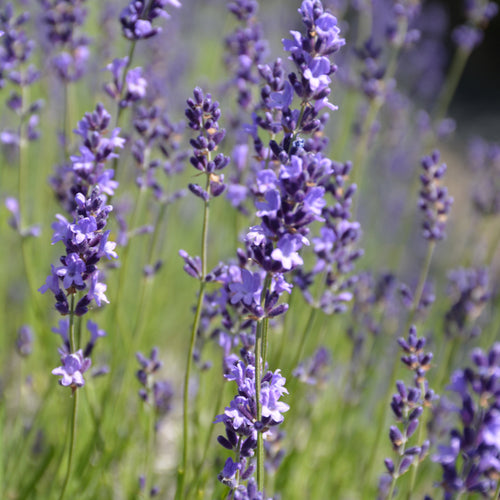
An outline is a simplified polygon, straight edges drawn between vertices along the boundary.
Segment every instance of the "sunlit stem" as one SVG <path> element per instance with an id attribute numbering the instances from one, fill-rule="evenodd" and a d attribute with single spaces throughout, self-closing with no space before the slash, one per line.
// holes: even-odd
<path id="1" fill-rule="evenodd" d="M 69 451 L 66 474 L 59 498 L 59 500 L 63 500 L 69 480 L 71 475 L 74 453 L 76 445 L 77 408 L 78 404 L 78 389 L 73 388 L 73 405 L 71 421 Z M 72 354 L 76 349 L 75 340 L 74 323 L 75 299 L 75 295 L 72 293 L 70 301 L 69 326 L 69 330 L 70 350 Z"/>
<path id="2" fill-rule="evenodd" d="M 201 270 L 200 285 L 197 305 L 192 327 L 185 374 L 184 380 L 183 401 L 183 449 L 181 465 L 178 470 L 176 496 L 176 500 L 181 500 L 183 496 L 185 478 L 188 459 L 189 431 L 189 420 L 188 416 L 189 398 L 189 386 L 195 342 L 201 316 L 206 284 L 205 280 L 207 272 L 208 223 L 209 219 L 210 198 L 204 201 L 204 210 L 202 234 L 201 247 Z M 207 173 L 206 191 L 208 194 L 210 186 L 210 177 Z M 210 153 L 208 159 L 210 162 Z"/>
<path id="3" fill-rule="evenodd" d="M 255 394 L 257 410 L 257 421 L 261 421 L 262 417 L 262 406 L 260 400 L 262 373 L 265 368 L 265 354 L 267 357 L 267 335 L 269 319 L 265 316 L 257 321 L 255 349 Z M 257 483 L 259 491 L 263 491 L 264 485 L 264 451 L 263 436 L 262 432 L 258 432 L 257 437 Z M 261 296 L 261 305 L 264 310 L 266 296 L 270 286 L 272 277 L 268 272 L 263 285 Z"/>

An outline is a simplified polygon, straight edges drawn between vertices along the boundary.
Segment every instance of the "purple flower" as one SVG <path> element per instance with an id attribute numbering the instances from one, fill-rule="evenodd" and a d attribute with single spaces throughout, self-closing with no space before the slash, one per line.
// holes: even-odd
<path id="1" fill-rule="evenodd" d="M 291 234 L 287 233 L 278 241 L 277 248 L 271 253 L 271 257 L 275 260 L 280 262 L 285 270 L 290 270 L 294 267 L 299 266 L 303 264 L 303 260 L 298 253 L 303 245 L 309 245 L 308 240 L 304 237 L 297 234 Z"/>
<path id="2" fill-rule="evenodd" d="M 323 197 L 325 192 L 324 188 L 320 186 L 316 186 L 311 189 L 307 194 L 304 199 L 304 204 L 308 211 L 312 213 L 316 216 L 316 220 L 320 221 L 325 220 L 321 217 L 322 209 L 326 206 L 327 202 Z"/>
<path id="3" fill-rule="evenodd" d="M 453 373 L 452 383 L 448 388 L 456 393 L 459 399 L 459 406 L 448 405 L 447 413 L 454 413 L 456 424 L 449 433 L 449 444 L 439 444 L 437 453 L 433 456 L 433 460 L 441 464 L 443 471 L 443 478 L 440 485 L 446 492 L 462 493 L 480 491 L 486 496 L 491 496 L 497 487 L 495 478 L 500 471 L 500 359 L 500 343 L 495 343 L 488 353 L 478 349 L 474 349 L 471 356 L 474 366 Z"/>
<path id="4" fill-rule="evenodd" d="M 79 220 L 74 224 L 70 224 L 69 227 L 73 234 L 72 239 L 76 245 L 81 243 L 90 236 L 93 236 L 93 232 L 97 231 L 97 226 L 95 218 L 91 216 L 92 217 L 85 217 Z"/>
<path id="5" fill-rule="evenodd" d="M 424 238 L 431 240 L 442 240 L 445 236 L 445 226 L 451 206 L 453 202 L 453 198 L 449 195 L 446 188 L 441 185 L 441 180 L 446 170 L 446 164 L 439 165 L 439 160 L 440 156 L 439 151 L 435 150 L 430 157 L 424 157 L 421 162 L 424 172 L 420 177 L 422 188 L 420 192 L 419 207 L 424 214 L 423 229 Z"/>
<path id="6" fill-rule="evenodd" d="M 128 6 L 124 8 L 120 16 L 120 20 L 122 27 L 122 33 L 127 39 L 135 41 L 152 37 L 162 30 L 161 28 L 152 26 L 152 21 L 159 17 L 169 18 L 169 16 L 165 9 L 169 5 L 173 6 L 177 8 L 181 6 L 179 0 L 153 0 L 149 3 L 144 0 L 132 0 Z"/>
<path id="7" fill-rule="evenodd" d="M 281 203 L 281 199 L 280 195 L 278 191 L 274 189 L 265 192 L 264 197 L 266 201 L 256 201 L 255 205 L 258 210 L 255 214 L 259 217 L 262 217 L 266 215 L 273 215 L 279 210 Z"/>
<path id="8" fill-rule="evenodd" d="M 65 318 L 67 319 L 60 319 L 59 322 L 59 326 L 58 328 L 54 327 L 52 328 L 52 332 L 57 334 L 60 335 L 62 340 L 65 345 L 69 348 L 70 343 L 69 338 L 69 319 Z"/>
<path id="9" fill-rule="evenodd" d="M 261 288 L 261 276 L 257 273 L 253 273 L 245 269 L 241 269 L 241 282 L 234 282 L 229 284 L 229 289 L 232 295 L 230 300 L 232 304 L 235 304 L 241 300 L 245 305 L 249 306 L 259 301 Z"/>
<path id="10" fill-rule="evenodd" d="M 82 278 L 82 275 L 85 271 L 86 267 L 84 261 L 75 253 L 71 253 L 65 257 L 64 266 L 60 267 L 56 269 L 56 275 L 63 279 L 63 286 L 66 290 L 73 286 L 85 288 L 85 284 Z"/>
<path id="11" fill-rule="evenodd" d="M 30 355 L 32 351 L 33 347 L 33 341 L 34 337 L 32 329 L 28 325 L 24 325 L 19 328 L 17 334 L 16 343 L 16 347 L 17 351 L 21 356 L 26 357 Z"/>
<path id="12" fill-rule="evenodd" d="M 91 366 L 91 362 L 90 358 L 84 358 L 82 349 L 81 349 L 72 354 L 62 353 L 61 358 L 62 366 L 56 368 L 52 370 L 52 374 L 63 378 L 58 381 L 64 387 L 70 386 L 74 389 L 84 386 L 85 382 L 82 374 Z"/>
<path id="13" fill-rule="evenodd" d="M 109 259 L 114 258 L 118 258 L 117 254 L 114 250 L 117 244 L 114 242 L 107 241 L 109 236 L 110 232 L 109 230 L 104 232 L 100 241 L 99 250 L 99 255 L 105 256 Z"/>
<path id="14" fill-rule="evenodd" d="M 109 303 L 109 301 L 106 296 L 105 292 L 107 288 L 107 285 L 98 281 L 99 277 L 99 271 L 96 271 L 92 274 L 90 284 L 89 291 L 87 295 L 89 299 L 94 300 L 98 307 L 100 307 L 102 302 Z"/>

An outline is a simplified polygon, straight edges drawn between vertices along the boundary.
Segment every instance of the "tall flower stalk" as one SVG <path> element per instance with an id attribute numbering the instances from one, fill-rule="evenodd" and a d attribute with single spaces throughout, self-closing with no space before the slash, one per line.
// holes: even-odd
<path id="1" fill-rule="evenodd" d="M 205 174 L 206 180 L 204 188 L 196 184 L 190 184 L 189 189 L 191 193 L 202 200 L 204 205 L 201 240 L 201 257 L 192 258 L 185 251 L 181 250 L 180 254 L 186 262 L 185 268 L 186 272 L 199 280 L 198 300 L 192 325 L 184 379 L 183 400 L 183 444 L 182 459 L 178 470 L 176 496 L 177 500 L 183 498 L 184 492 L 184 485 L 189 453 L 189 386 L 196 335 L 199 327 L 207 279 L 208 228 L 211 198 L 220 196 L 225 191 L 224 175 L 217 173 L 228 165 L 230 159 L 219 152 L 213 159 L 212 156 L 225 135 L 225 129 L 219 129 L 218 123 L 221 113 L 218 102 L 213 101 L 210 94 L 204 95 L 200 88 L 194 88 L 194 97 L 187 100 L 186 116 L 188 120 L 188 126 L 199 133 L 197 138 L 190 141 L 194 149 L 190 160 L 193 167 Z"/>
<path id="2" fill-rule="evenodd" d="M 87 113 L 74 132 L 83 139 L 79 154 L 71 157 L 72 166 L 60 173 L 66 182 L 54 185 L 65 188 L 57 192 L 60 200 L 71 216 L 72 222 L 58 213 L 56 222 L 52 225 L 54 232 L 52 244 L 63 242 L 66 252 L 60 259 L 62 266 L 52 266 L 52 271 L 39 291 L 43 294 L 51 290 L 56 301 L 55 308 L 63 316 L 69 316 L 69 321 L 63 321 L 57 333 L 61 335 L 63 344 L 59 351 L 61 356 L 61 366 L 53 370 L 53 374 L 61 377 L 60 385 L 72 388 L 73 402 L 70 430 L 70 440 L 67 470 L 60 495 L 60 500 L 64 497 L 71 473 L 75 449 L 77 420 L 78 388 L 85 386 L 83 374 L 91 365 L 90 357 L 98 337 L 106 334 L 93 323 L 88 321 L 87 326 L 91 336 L 84 350 L 80 344 L 81 340 L 75 336 L 75 317 L 82 317 L 94 306 L 99 307 L 108 300 L 105 294 L 107 286 L 102 281 L 102 270 L 98 270 L 98 263 L 104 256 L 108 259 L 117 258 L 115 250 L 116 244 L 108 240 L 110 231 L 105 229 L 112 206 L 106 205 L 107 195 L 112 195 L 118 184 L 112 180 L 112 171 L 106 169 L 106 162 L 115 156 L 114 150 L 123 146 L 123 140 L 118 135 L 119 129 L 114 130 L 108 138 L 106 130 L 111 118 L 102 105 L 98 105 L 93 113 Z"/>

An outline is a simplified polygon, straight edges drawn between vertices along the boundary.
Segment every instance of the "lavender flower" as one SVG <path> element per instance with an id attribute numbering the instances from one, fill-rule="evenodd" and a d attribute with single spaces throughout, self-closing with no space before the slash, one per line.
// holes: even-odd
<path id="1" fill-rule="evenodd" d="M 238 20 L 241 24 L 225 40 L 227 55 L 225 59 L 226 65 L 234 76 L 231 83 L 238 91 L 237 103 L 245 110 L 251 109 L 252 101 L 252 86 L 258 82 L 257 68 L 262 62 L 267 49 L 267 44 L 263 37 L 261 24 L 256 19 L 258 11 L 258 3 L 254 0 L 236 0 L 229 3 L 227 8 Z"/>
<path id="2" fill-rule="evenodd" d="M 144 387 L 139 390 L 139 397 L 145 402 L 151 404 L 155 411 L 157 418 L 156 427 L 161 419 L 171 411 L 174 394 L 172 386 L 167 380 L 154 380 L 154 374 L 162 367 L 162 363 L 158 358 L 159 351 L 156 347 L 152 349 L 149 359 L 139 352 L 136 353 L 136 357 L 141 366 L 136 375 L 140 383 Z"/>
<path id="3" fill-rule="evenodd" d="M 69 213 L 74 213 L 78 206 L 76 195 L 81 194 L 86 198 L 96 186 L 102 194 L 113 196 L 118 184 L 114 179 L 114 170 L 106 168 L 106 163 L 118 156 L 114 150 L 124 148 L 125 140 L 119 136 L 120 129 L 116 128 L 108 134 L 108 128 L 111 117 L 102 104 L 97 104 L 95 110 L 91 113 L 86 113 L 73 132 L 82 138 L 82 144 L 79 149 L 79 154 L 71 156 L 71 166 L 67 165 L 59 168 L 55 176 L 50 180 L 59 200 Z M 98 209 L 89 206 L 90 211 Z M 95 197 L 93 203 L 98 203 Z"/>
<path id="4" fill-rule="evenodd" d="M 120 20 L 122 27 L 122 32 L 125 38 L 134 41 L 150 38 L 154 36 L 161 31 L 161 27 L 153 27 L 152 22 L 159 17 L 168 18 L 170 17 L 166 11 L 168 5 L 179 8 L 181 5 L 178 0 L 153 0 L 149 2 L 145 0 L 132 0 L 127 7 L 124 8 L 120 16 Z"/>
<path id="5" fill-rule="evenodd" d="M 85 382 L 82 374 L 89 369 L 91 365 L 91 361 L 90 358 L 84 358 L 83 353 L 81 349 L 72 354 L 68 353 L 65 349 L 61 349 L 60 352 L 62 365 L 52 370 L 52 374 L 63 377 L 59 381 L 60 385 L 67 387 L 70 386 L 74 391 L 76 388 L 84 386 Z"/>
<path id="6" fill-rule="evenodd" d="M 414 373 L 414 386 L 409 387 L 402 381 L 396 382 L 397 393 L 392 396 L 391 409 L 398 424 L 390 427 L 389 436 L 393 449 L 399 457 L 396 464 L 391 458 L 386 458 L 384 463 L 391 479 L 390 491 L 385 491 L 389 482 L 385 479 L 380 482 L 381 493 L 385 492 L 384 498 L 391 498 L 397 478 L 407 472 L 411 466 L 416 467 L 424 460 L 427 455 L 430 444 L 428 440 L 417 442 L 414 446 L 409 446 L 410 439 L 418 428 L 425 407 L 431 406 L 433 401 L 436 397 L 434 393 L 428 386 L 426 375 L 433 357 L 432 353 L 424 351 L 426 339 L 417 337 L 415 327 L 413 326 L 409 329 L 408 338 L 399 338 L 398 342 L 404 353 L 400 360 Z M 421 432 L 417 439 L 421 439 Z"/>
<path id="7" fill-rule="evenodd" d="M 40 226 L 36 225 L 31 226 L 26 228 L 21 228 L 21 217 L 19 203 L 17 199 L 12 197 L 7 197 L 5 200 L 5 205 L 7 209 L 8 209 L 12 216 L 9 220 L 9 225 L 16 231 L 24 238 L 29 237 L 36 237 L 40 236 L 41 231 Z"/>
<path id="8" fill-rule="evenodd" d="M 81 156 L 71 156 L 73 167 L 65 171 L 68 182 L 59 193 L 61 199 L 72 216 L 73 222 L 69 222 L 64 216 L 57 214 L 57 221 L 51 226 L 54 230 L 52 244 L 63 241 L 67 253 L 60 258 L 62 266 L 54 267 L 45 284 L 39 288 L 40 292 L 52 291 L 56 300 L 56 309 L 63 315 L 76 313 L 79 317 L 87 312 L 92 301 L 98 306 L 103 302 L 108 302 L 105 293 L 107 286 L 99 281 L 102 275 L 96 266 L 103 257 L 109 259 L 116 258 L 115 243 L 108 240 L 109 232 L 105 230 L 109 214 L 114 208 L 110 205 L 106 205 L 106 194 L 112 195 L 118 184 L 112 180 L 114 172 L 105 168 L 105 162 L 117 156 L 114 152 L 115 148 L 123 146 L 124 140 L 118 136 L 119 129 L 115 129 L 109 138 L 104 135 L 111 117 L 101 105 L 97 105 L 95 112 L 87 113 L 74 132 L 82 137 L 84 143 L 80 148 Z M 70 311 L 67 296 L 76 294 L 85 290 L 89 291 L 78 300 L 74 311 Z"/>
<path id="9" fill-rule="evenodd" d="M 436 150 L 428 157 L 422 158 L 422 167 L 424 171 L 420 178 L 422 186 L 420 193 L 419 203 L 419 207 L 424 214 L 423 231 L 424 238 L 431 240 L 442 240 L 445 236 L 445 226 L 451 206 L 453 202 L 453 198 L 449 196 L 446 188 L 441 185 L 441 180 L 446 170 L 446 164 L 439 165 L 440 153 Z"/>
<path id="10" fill-rule="evenodd" d="M 142 68 L 138 67 L 132 69 L 128 69 L 125 77 L 123 74 L 128 65 L 128 57 L 121 59 L 115 59 L 105 68 L 112 73 L 113 81 L 104 85 L 104 89 L 108 95 L 118 102 L 120 107 L 124 108 L 129 106 L 133 103 L 142 99 L 146 96 L 147 80 L 142 76 Z"/>
<path id="11" fill-rule="evenodd" d="M 475 138 L 469 145 L 468 158 L 470 167 L 474 174 L 475 181 L 472 196 L 472 200 L 474 208 L 479 214 L 484 216 L 500 214 L 500 145 L 497 143 L 489 143 L 479 138 Z"/>
<path id="12" fill-rule="evenodd" d="M 21 356 L 26 357 L 30 355 L 32 351 L 33 347 L 33 343 L 34 337 L 33 331 L 31 327 L 27 325 L 24 325 L 19 328 L 17 335 L 16 342 L 16 348 L 18 352 Z"/>
<path id="13" fill-rule="evenodd" d="M 497 4 L 493 2 L 473 0 L 465 0 L 465 13 L 467 22 L 455 28 L 452 34 L 452 38 L 456 45 L 463 51 L 470 52 L 482 42 L 483 38 L 483 33 L 491 20 L 497 15 L 499 8 Z"/>
<path id="14" fill-rule="evenodd" d="M 262 378 L 260 401 L 262 405 L 262 418 L 258 421 L 255 387 L 255 374 L 254 355 L 249 352 L 244 352 L 245 361 L 237 360 L 233 365 L 230 373 L 224 376 L 229 380 L 236 381 L 238 388 L 238 394 L 221 415 L 217 416 L 215 423 L 224 422 L 226 436 L 219 435 L 218 441 L 224 447 L 230 450 L 234 450 L 240 458 L 239 462 L 235 462 L 229 457 L 218 479 L 233 490 L 238 490 L 241 481 L 247 480 L 253 472 L 254 466 L 251 460 L 257 445 L 257 433 L 266 433 L 272 428 L 280 424 L 284 419 L 283 413 L 289 410 L 289 405 L 280 401 L 282 395 L 288 393 L 284 386 L 285 380 L 281 375 L 279 370 L 272 372 L 268 371 Z"/>
<path id="15" fill-rule="evenodd" d="M 500 344 L 496 343 L 487 353 L 477 349 L 473 350 L 471 357 L 475 367 L 456 371 L 452 376 L 448 389 L 455 393 L 461 404 L 453 409 L 457 425 L 450 431 L 448 444 L 438 445 L 438 452 L 433 456 L 432 460 L 442 465 L 443 477 L 440 486 L 444 491 L 444 499 L 452 499 L 457 494 L 468 492 L 479 492 L 485 497 L 491 497 L 497 488 L 498 475 L 500 471 L 500 358 Z"/>
<path id="16" fill-rule="evenodd" d="M 49 44 L 49 50 L 58 52 L 52 58 L 52 64 L 59 78 L 65 82 L 71 82 L 79 80 L 84 74 L 87 68 L 87 64 L 90 54 L 88 47 L 90 40 L 87 36 L 78 35 L 77 30 L 85 23 L 87 12 L 83 5 L 86 0 L 39 0 L 43 9 L 42 21 L 46 29 L 46 34 Z"/>
<path id="17" fill-rule="evenodd" d="M 321 346 L 316 351 L 312 357 L 300 363 L 293 371 L 293 375 L 303 382 L 312 385 L 324 385 L 328 378 L 328 370 L 331 363 L 331 354 L 327 348 Z"/>
<path id="18" fill-rule="evenodd" d="M 4 33 L 0 40 L 0 89 L 4 86 L 6 78 L 19 89 L 27 88 L 39 79 L 41 73 L 34 66 L 28 63 L 32 55 L 36 43 L 28 37 L 25 26 L 30 18 L 29 12 L 23 12 L 16 17 L 11 3 L 7 3 L 0 11 L 0 32 Z M 0 135 L 0 140 L 5 144 L 11 144 L 19 146 L 22 138 L 31 141 L 38 139 L 39 135 L 37 128 L 39 119 L 38 113 L 44 102 L 40 100 L 30 103 L 23 99 L 25 92 L 15 90 L 7 100 L 7 106 L 19 117 L 19 125 L 17 130 L 5 130 Z"/>
<path id="19" fill-rule="evenodd" d="M 185 190 L 177 191 L 168 196 L 164 186 L 166 178 L 159 178 L 163 175 L 168 177 L 183 172 L 188 154 L 185 150 L 180 149 L 180 142 L 184 128 L 184 122 L 172 123 L 167 113 L 155 105 L 149 107 L 139 106 L 134 110 L 133 125 L 138 137 L 133 140 L 131 149 L 139 174 L 136 181 L 140 188 L 148 188 L 152 190 L 155 197 L 160 203 L 171 203 L 185 195 Z"/>
<path id="20" fill-rule="evenodd" d="M 15 18 L 13 4 L 7 3 L 0 13 L 0 29 L 3 34 L 0 40 L 0 89 L 4 86 L 4 77 L 17 84 L 29 85 L 38 79 L 40 73 L 35 70 L 33 66 L 29 67 L 23 79 L 22 78 L 18 68 L 29 60 L 35 45 L 34 41 L 28 38 L 27 34 L 23 27 L 28 21 L 30 17 L 29 12 L 24 12 Z"/>
<path id="21" fill-rule="evenodd" d="M 475 324 L 476 320 L 481 314 L 491 297 L 491 293 L 487 270 L 483 268 L 472 268 L 468 269 L 458 269 L 450 272 L 448 276 L 449 280 L 449 293 L 452 297 L 453 301 L 452 305 L 445 315 L 445 332 L 449 337 L 462 336 L 471 337 L 479 335 L 480 331 L 479 327 Z"/>

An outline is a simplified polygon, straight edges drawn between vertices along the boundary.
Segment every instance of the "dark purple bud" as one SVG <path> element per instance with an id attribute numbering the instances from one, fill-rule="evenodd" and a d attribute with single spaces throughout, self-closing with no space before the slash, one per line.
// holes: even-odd
<path id="1" fill-rule="evenodd" d="M 206 202 L 208 202 L 210 198 L 209 194 L 202 188 L 199 185 L 195 184 L 189 184 L 188 187 L 191 192 L 196 196 L 200 198 Z"/>

